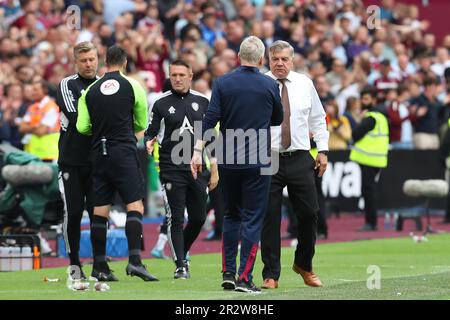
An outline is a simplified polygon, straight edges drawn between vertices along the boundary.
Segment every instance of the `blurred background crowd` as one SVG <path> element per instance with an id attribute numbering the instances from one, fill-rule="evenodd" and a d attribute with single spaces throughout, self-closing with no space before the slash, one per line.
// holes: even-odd
<path id="1" fill-rule="evenodd" d="M 79 42 L 89 40 L 97 46 L 99 55 L 99 76 L 105 72 L 104 58 L 107 47 L 117 43 L 128 51 L 128 74 L 140 81 L 147 91 L 150 104 L 162 90 L 168 67 L 168 62 L 174 59 L 182 59 L 192 65 L 194 74 L 193 89 L 209 96 L 214 79 L 234 69 L 238 65 L 237 53 L 241 42 L 248 34 L 260 37 L 268 47 L 275 40 L 287 40 L 295 49 L 294 70 L 308 74 L 313 80 L 328 116 L 328 128 L 330 132 L 330 149 L 346 149 L 351 143 L 351 133 L 362 117 L 359 93 L 365 85 L 374 85 L 378 91 L 379 108 L 387 115 L 390 122 L 390 141 L 393 148 L 438 149 L 440 133 L 448 127 L 450 100 L 450 33 L 437 42 L 436 35 L 429 31 L 430 21 L 419 20 L 419 7 L 397 0 L 382 0 L 374 18 L 361 0 L 265 0 L 92 0 L 0 0 L 0 140 L 22 149 L 25 142 L 20 125 L 30 106 L 36 103 L 48 102 L 48 97 L 55 97 L 56 88 L 63 78 L 75 73 L 72 48 Z M 80 20 L 77 13 L 71 5 L 80 7 Z"/>

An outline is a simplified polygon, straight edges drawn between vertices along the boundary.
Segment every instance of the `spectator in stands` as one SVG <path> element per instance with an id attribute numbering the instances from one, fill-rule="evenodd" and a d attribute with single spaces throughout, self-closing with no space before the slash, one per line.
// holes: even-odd
<path id="1" fill-rule="evenodd" d="M 22 86 L 18 83 L 12 83 L 4 88 L 5 98 L 1 101 L 0 106 L 0 111 L 2 114 L 1 121 L 0 119 L 3 135 L 3 141 L 9 143 L 13 146 L 19 149 L 23 149 L 23 146 L 21 142 L 21 135 L 19 131 L 19 127 L 21 119 L 25 114 L 27 110 L 27 105 L 24 104 L 23 94 L 22 90 Z"/>
<path id="2" fill-rule="evenodd" d="M 53 3 L 51 3 L 56 1 L 46 0 L 41 0 L 39 8 L 39 15 L 38 20 L 42 23 L 45 28 L 45 29 L 49 29 L 61 23 L 62 21 L 62 16 L 54 12 L 53 11 Z"/>
<path id="3" fill-rule="evenodd" d="M 381 63 L 384 59 L 383 52 L 384 46 L 384 42 L 379 40 L 375 40 L 372 42 L 371 49 L 371 55 L 370 60 L 371 66 L 373 70 L 379 70 L 380 65 Z"/>
<path id="4" fill-rule="evenodd" d="M 344 32 L 340 29 L 335 29 L 332 37 L 334 49 L 333 50 L 333 56 L 338 59 L 341 60 L 346 66 L 348 59 L 346 53 L 345 45 L 344 40 Z"/>
<path id="5" fill-rule="evenodd" d="M 368 42 L 369 43 L 368 31 L 366 27 L 359 27 L 355 34 L 354 40 L 348 45 L 347 50 L 347 55 L 349 59 L 350 62 L 353 62 L 353 60 L 356 56 L 365 51 L 369 50 Z"/>
<path id="6" fill-rule="evenodd" d="M 43 79 L 33 82 L 33 104 L 27 110 L 20 125 L 20 133 L 25 134 L 23 142 L 25 146 L 25 151 L 37 156 L 44 161 L 55 161 L 58 156 L 58 145 L 60 124 L 59 123 L 59 109 L 54 100 L 47 95 L 48 88 Z"/>
<path id="7" fill-rule="evenodd" d="M 388 116 L 389 124 L 389 141 L 393 149 L 412 149 L 412 133 L 411 116 L 406 105 L 398 98 L 407 90 L 404 85 L 400 85 L 397 89 L 392 88 L 387 91 L 385 104 Z"/>
<path id="8" fill-rule="evenodd" d="M 393 63 L 392 68 L 396 78 L 401 81 L 402 81 L 406 80 L 410 78 L 415 74 L 416 70 L 415 66 L 411 63 L 408 55 L 406 54 L 401 54 L 400 56 L 399 54 L 397 61 Z"/>
<path id="9" fill-rule="evenodd" d="M 350 124 L 351 130 L 354 130 L 360 122 L 362 117 L 361 112 L 361 107 L 359 99 L 356 97 L 351 96 L 347 99 L 346 104 L 345 111 L 343 114 L 348 120 Z"/>
<path id="10" fill-rule="evenodd" d="M 339 115 L 339 109 L 336 101 L 332 100 L 325 104 L 325 109 L 327 114 L 328 120 L 327 126 L 329 133 L 329 150 L 344 150 L 348 148 L 348 144 L 352 137 L 352 133 L 350 123 L 346 116 Z"/>
<path id="11" fill-rule="evenodd" d="M 324 75 L 320 75 L 315 78 L 314 83 L 321 102 L 324 107 L 327 103 L 328 103 L 334 99 L 334 95 L 330 92 L 330 87 Z"/>
<path id="12" fill-rule="evenodd" d="M 446 68 L 450 67 L 450 56 L 449 51 L 447 48 L 441 47 L 436 50 L 436 61 L 435 63 L 431 65 L 430 69 L 439 77 L 443 77 L 444 76 L 444 72 Z"/>
<path id="13" fill-rule="evenodd" d="M 136 65 L 140 70 L 149 72 L 151 77 L 149 81 L 154 84 L 147 87 L 153 87 L 155 92 L 161 92 L 163 85 L 165 77 L 165 72 L 163 68 L 163 64 L 168 55 L 168 51 L 163 38 L 159 32 L 157 29 L 145 38 L 143 43 L 138 47 L 137 52 L 137 58 Z"/>
<path id="14" fill-rule="evenodd" d="M 336 57 L 333 61 L 331 71 L 326 74 L 325 77 L 327 81 L 330 86 L 330 92 L 334 95 L 335 95 L 340 91 L 342 87 L 344 82 L 344 78 L 346 74 L 345 63 Z"/>
<path id="15" fill-rule="evenodd" d="M 439 144 L 438 132 L 439 124 L 439 113 L 441 108 L 444 106 L 436 99 L 438 82 L 435 77 L 427 77 L 424 81 L 424 92 L 419 96 L 412 99 L 410 109 L 411 115 L 411 119 L 414 129 L 413 141 L 415 149 L 439 149 Z"/>
<path id="16" fill-rule="evenodd" d="M 215 40 L 220 38 L 224 35 L 220 27 L 220 23 L 221 22 L 217 21 L 215 10 L 213 7 L 213 12 L 208 12 L 204 13 L 200 26 L 202 35 L 202 38 L 211 48 L 214 44 Z"/>
<path id="17" fill-rule="evenodd" d="M 137 12 L 144 13 L 147 9 L 147 3 L 142 1 L 122 0 L 93 0 L 94 4 L 101 8 L 103 13 L 103 19 L 109 26 L 114 28 L 114 23 L 116 20 L 121 14 L 129 11 L 133 12 Z"/>
<path id="18" fill-rule="evenodd" d="M 238 64 L 237 55 L 232 49 L 224 49 L 220 55 L 221 59 L 227 63 L 229 70 L 232 70 L 236 68 Z"/>
<path id="19" fill-rule="evenodd" d="M 378 102 L 383 103 L 386 96 L 387 91 L 393 89 L 391 90 L 396 90 L 398 86 L 399 80 L 395 78 L 391 71 L 391 64 L 389 60 L 383 60 L 379 66 L 379 75 L 374 82 L 374 86 L 376 87 L 378 94 Z"/>
<path id="20" fill-rule="evenodd" d="M 239 22 L 238 20 L 232 20 L 234 21 L 230 21 L 227 23 L 226 32 L 226 37 L 228 41 L 228 47 L 232 49 L 237 53 L 239 51 L 239 47 L 245 35 L 245 32 L 243 27 Z"/>

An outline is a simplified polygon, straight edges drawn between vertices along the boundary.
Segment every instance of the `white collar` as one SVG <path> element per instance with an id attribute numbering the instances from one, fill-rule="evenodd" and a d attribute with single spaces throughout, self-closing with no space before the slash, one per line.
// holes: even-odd
<path id="1" fill-rule="evenodd" d="M 290 71 L 287 76 L 286 79 L 290 82 L 294 81 L 293 80 L 293 77 L 294 75 L 292 71 Z M 273 79 L 276 80 L 280 80 L 270 71 L 266 74 L 269 76 Z"/>

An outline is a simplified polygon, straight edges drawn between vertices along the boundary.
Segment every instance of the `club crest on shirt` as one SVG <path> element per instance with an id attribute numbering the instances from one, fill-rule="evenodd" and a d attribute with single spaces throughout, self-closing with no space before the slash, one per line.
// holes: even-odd
<path id="1" fill-rule="evenodd" d="M 166 183 L 165 186 L 166 189 L 170 191 L 172 187 L 171 183 Z"/>
<path id="2" fill-rule="evenodd" d="M 68 180 L 70 176 L 68 172 L 64 172 L 63 175 L 64 180 L 68 181 L 66 180 Z"/>
<path id="3" fill-rule="evenodd" d="M 111 80 L 106 80 L 105 82 L 101 84 L 100 90 L 103 95 L 112 95 L 116 93 L 120 88 L 120 85 L 118 81 L 113 79 L 109 79 Z"/>
<path id="4" fill-rule="evenodd" d="M 176 110 L 172 105 L 168 110 L 170 114 L 174 114 Z"/>
<path id="5" fill-rule="evenodd" d="M 195 102 L 194 101 L 191 105 L 194 110 L 194 111 L 198 111 L 199 107 L 199 104 Z"/>

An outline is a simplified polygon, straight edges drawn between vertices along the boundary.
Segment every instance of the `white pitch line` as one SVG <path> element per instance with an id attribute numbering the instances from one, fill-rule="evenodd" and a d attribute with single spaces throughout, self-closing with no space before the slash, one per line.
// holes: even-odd
<path id="1" fill-rule="evenodd" d="M 358 280 L 344 279 L 338 279 L 336 280 L 347 282 L 357 282 L 362 280 Z"/>

